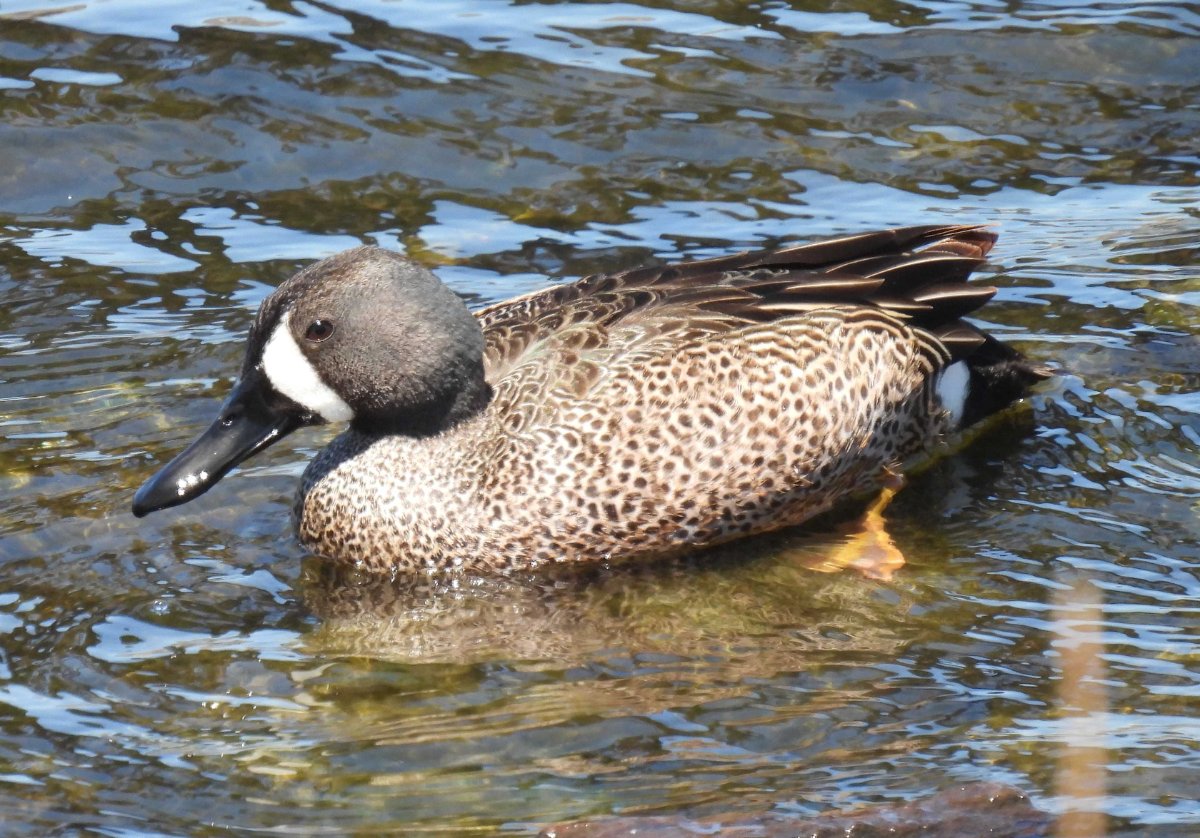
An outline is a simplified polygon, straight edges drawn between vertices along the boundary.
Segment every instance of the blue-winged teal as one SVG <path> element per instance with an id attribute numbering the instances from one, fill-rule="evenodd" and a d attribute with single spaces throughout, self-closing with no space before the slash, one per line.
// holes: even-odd
<path id="1" fill-rule="evenodd" d="M 297 525 L 302 542 L 318 554 L 380 570 L 453 568 L 512 569 L 552 562 L 668 554 L 802 522 L 847 497 L 879 487 L 886 473 L 929 453 L 939 439 L 1008 405 L 1049 372 L 961 319 L 993 296 L 994 289 L 966 284 L 995 241 L 994 233 L 974 226 L 924 226 L 882 231 L 783 249 L 593 276 L 490 306 L 474 314 L 428 271 L 401 255 L 367 246 L 339 254 L 304 269 L 265 299 L 251 329 L 240 378 L 210 429 L 138 491 L 132 509 L 137 516 L 198 497 L 241 461 L 303 425 L 348 421 L 350 426 L 309 464 L 296 503 Z"/>

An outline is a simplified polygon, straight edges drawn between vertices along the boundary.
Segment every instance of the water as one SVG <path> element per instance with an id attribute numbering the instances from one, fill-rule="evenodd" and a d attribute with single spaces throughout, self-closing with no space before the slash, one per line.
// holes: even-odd
<path id="1" fill-rule="evenodd" d="M 365 2 L 356 4 L 3 0 L 0 9 L 0 809 L 6 832 L 127 835 L 257 831 L 530 832 L 547 823 L 605 814 L 812 813 L 917 797 L 979 779 L 1018 786 L 1042 809 L 1076 818 L 1076 834 L 1193 835 L 1200 829 L 1200 386 L 1200 156 L 1200 17 L 1192 4 L 885 2 L 637 5 L 633 3 Z M 476 306 L 584 273 L 894 224 L 985 221 L 1002 232 L 988 279 L 1002 288 L 985 325 L 1067 372 L 973 446 L 915 479 L 886 514 L 908 564 L 889 582 L 813 570 L 838 536 L 791 536 L 743 544 L 707 561 L 566 579 L 462 580 L 457 589 L 429 591 L 336 577 L 294 543 L 287 513 L 299 471 L 329 435 L 307 430 L 279 444 L 193 504 L 137 522 L 127 511 L 134 488 L 205 425 L 240 364 L 241 339 L 262 296 L 303 263 L 364 241 L 408 250 Z"/>

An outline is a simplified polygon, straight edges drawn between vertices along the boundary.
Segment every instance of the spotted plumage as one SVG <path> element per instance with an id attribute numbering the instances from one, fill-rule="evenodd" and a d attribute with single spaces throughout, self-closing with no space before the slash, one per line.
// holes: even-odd
<path id="1" fill-rule="evenodd" d="M 885 231 L 785 249 L 589 277 L 485 308 L 472 317 L 428 273 L 402 256 L 367 247 L 341 254 L 304 270 L 265 301 L 252 334 L 239 389 L 226 405 L 253 397 L 298 425 L 322 420 L 323 404 L 351 414 L 351 427 L 316 457 L 305 473 L 295 509 L 300 540 L 322 556 L 382 571 L 525 568 L 547 563 L 675 553 L 805 521 L 850 496 L 870 492 L 892 470 L 931 452 L 941 438 L 1011 403 L 1048 372 L 961 319 L 995 292 L 965 282 L 995 242 L 994 233 L 977 227 L 929 227 Z M 294 340 L 303 374 L 261 369 L 262 346 Z M 308 381 L 313 405 L 298 384 L 282 395 L 272 380 Z M 157 507 L 149 483 L 139 495 L 143 513 Z M 163 470 L 173 480 L 190 461 Z"/>

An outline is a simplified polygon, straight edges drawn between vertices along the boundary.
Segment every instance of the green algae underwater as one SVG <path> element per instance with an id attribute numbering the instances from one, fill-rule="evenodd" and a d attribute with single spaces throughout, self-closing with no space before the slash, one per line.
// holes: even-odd
<path id="1" fill-rule="evenodd" d="M 806 818 L 859 806 L 905 802 L 981 781 L 1019 789 L 1067 835 L 1192 835 L 1200 826 L 1200 509 L 1200 157 L 1200 18 L 1190 4 L 932 2 L 756 3 L 363 2 L 358 4 L 22 2 L 0 4 L 0 817 L 8 834 L 188 835 L 224 832 L 531 834 L 552 823 L 607 816 Z M 279 443 L 194 503 L 138 522 L 127 511 L 133 489 L 207 423 L 237 373 L 245 331 L 268 290 L 307 262 L 365 242 L 408 251 L 475 307 L 589 273 L 908 223 L 994 224 L 1001 237 L 980 280 L 1001 288 L 980 324 L 1063 373 L 969 446 L 914 477 L 884 514 L 906 562 L 888 581 L 811 569 L 839 541 L 832 531 L 782 534 L 662 567 L 594 569 L 556 576 L 393 584 L 333 571 L 296 544 L 288 513 L 300 472 L 331 431 L 313 428 Z"/>

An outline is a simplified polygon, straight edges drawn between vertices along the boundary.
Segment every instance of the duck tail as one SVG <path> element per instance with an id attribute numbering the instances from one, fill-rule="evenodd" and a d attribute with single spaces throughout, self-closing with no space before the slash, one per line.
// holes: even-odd
<path id="1" fill-rule="evenodd" d="M 1047 365 L 1032 362 L 1015 349 L 987 333 L 978 331 L 984 342 L 964 359 L 969 375 L 959 423 L 959 428 L 966 428 L 1003 409 L 1027 395 L 1034 385 L 1055 375 L 1056 371 Z"/>

